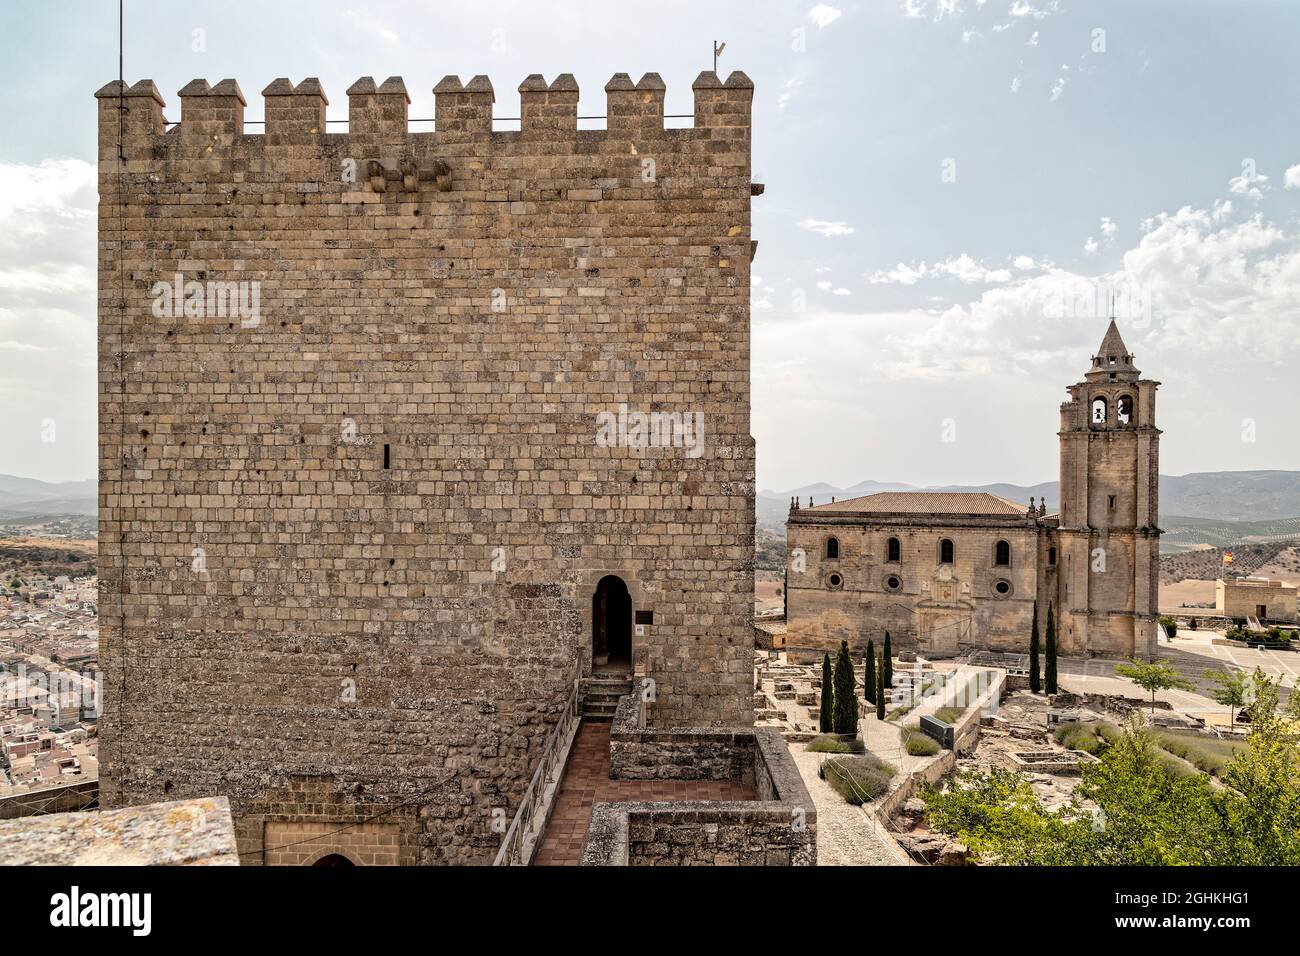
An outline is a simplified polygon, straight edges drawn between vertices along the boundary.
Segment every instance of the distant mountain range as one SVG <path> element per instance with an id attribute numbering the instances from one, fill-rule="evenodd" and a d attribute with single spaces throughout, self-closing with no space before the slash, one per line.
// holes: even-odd
<path id="1" fill-rule="evenodd" d="M 25 521 L 64 516 L 93 516 L 98 513 L 97 479 L 53 483 L 8 475 L 0 475 L 0 521 Z"/>
<path id="2" fill-rule="evenodd" d="M 1300 536 L 1295 523 L 1283 520 L 1300 517 L 1300 471 L 1233 471 L 1197 473 L 1180 476 L 1160 475 L 1160 507 L 1162 527 L 1170 528 L 1218 521 L 1220 533 L 1232 536 L 1234 523 L 1249 525 L 1240 528 L 1241 538 L 1291 533 Z M 762 490 L 757 495 L 758 526 L 775 530 L 783 527 L 792 495 L 806 501 L 810 494 L 818 504 L 829 501 L 832 495 L 840 500 L 886 491 L 939 491 L 986 492 L 1026 505 L 1032 495 L 1037 501 L 1046 496 L 1049 510 L 1059 508 L 1059 482 L 1051 481 L 1029 486 L 1001 483 L 976 486 L 949 485 L 925 488 L 904 484 L 868 480 L 844 489 L 821 483 L 781 492 Z"/>
<path id="3" fill-rule="evenodd" d="M 1161 525 L 1170 533 L 1167 545 L 1205 543 L 1223 544 L 1238 540 L 1263 540 L 1278 536 L 1300 537 L 1300 519 L 1300 471 L 1229 471 L 1160 477 Z M 902 483 L 867 480 L 844 489 L 823 482 L 785 491 L 760 490 L 756 502 L 758 526 L 778 532 L 783 529 L 791 496 L 797 495 L 805 502 L 810 495 L 820 504 L 833 496 L 840 500 L 886 491 L 943 491 L 986 492 L 1023 504 L 1046 497 L 1049 510 L 1059 507 L 1058 482 L 1053 481 L 1027 486 L 1003 483 L 974 486 L 950 485 L 923 488 Z M 0 521 L 22 521 L 61 516 L 96 516 L 98 506 L 96 479 L 55 483 L 0 474 Z"/>

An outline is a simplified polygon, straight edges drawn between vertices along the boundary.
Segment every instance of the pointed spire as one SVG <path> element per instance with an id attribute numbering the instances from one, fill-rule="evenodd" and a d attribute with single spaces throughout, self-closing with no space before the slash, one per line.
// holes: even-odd
<path id="1" fill-rule="evenodd" d="M 1126 347 L 1114 318 L 1111 318 L 1105 334 L 1097 352 L 1093 357 L 1092 365 L 1085 377 L 1086 381 L 1101 381 L 1106 380 L 1135 381 L 1141 373 L 1133 364 L 1133 356 Z"/>
<path id="2" fill-rule="evenodd" d="M 1128 352 L 1114 318 L 1112 317 L 1098 352 L 1102 356 L 1128 356 Z"/>

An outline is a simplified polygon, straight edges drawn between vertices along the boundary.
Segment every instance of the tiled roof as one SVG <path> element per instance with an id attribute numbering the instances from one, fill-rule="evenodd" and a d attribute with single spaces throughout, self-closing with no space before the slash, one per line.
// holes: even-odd
<path id="1" fill-rule="evenodd" d="M 1022 516 L 1027 514 L 1027 507 L 988 493 L 946 492 L 883 492 L 875 494 L 816 505 L 810 510 L 820 513 L 855 513 Z"/>

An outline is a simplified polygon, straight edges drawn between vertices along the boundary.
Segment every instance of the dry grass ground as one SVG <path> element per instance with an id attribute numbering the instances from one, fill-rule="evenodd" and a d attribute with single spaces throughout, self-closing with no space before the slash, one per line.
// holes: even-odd
<path id="1" fill-rule="evenodd" d="M 754 596 L 755 610 L 760 611 L 779 608 L 783 607 L 783 598 L 782 593 L 783 581 L 781 575 L 771 571 L 755 571 L 755 592 Z"/>

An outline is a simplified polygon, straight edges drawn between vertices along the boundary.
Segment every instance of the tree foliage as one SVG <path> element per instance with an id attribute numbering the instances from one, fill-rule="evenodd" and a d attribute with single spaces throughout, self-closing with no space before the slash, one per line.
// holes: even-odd
<path id="1" fill-rule="evenodd" d="M 856 696 L 854 691 L 855 683 L 853 667 L 846 642 L 842 642 L 835 662 L 833 675 L 834 693 L 833 721 L 835 733 L 843 735 L 857 735 L 858 712 Z"/>
<path id="2" fill-rule="evenodd" d="M 1057 645 L 1053 609 L 1049 603 L 1046 628 L 1045 669 L 1044 678 L 1045 692 L 1050 695 L 1058 693 L 1057 678 Z"/>
<path id="3" fill-rule="evenodd" d="M 890 633 L 886 630 L 885 632 L 882 657 L 882 683 L 885 688 L 893 688 L 892 656 L 892 647 Z"/>
<path id="4" fill-rule="evenodd" d="M 1039 658 L 1040 646 L 1037 606 L 1035 602 L 1033 610 L 1029 655 L 1029 673 L 1030 689 L 1032 693 L 1038 694 L 1041 689 L 1040 663 Z"/>
<path id="5" fill-rule="evenodd" d="M 882 654 L 882 660 L 876 670 L 876 716 L 878 720 L 884 720 L 886 716 L 886 692 L 884 682 L 884 663 Z"/>
<path id="6" fill-rule="evenodd" d="M 824 654 L 821 679 L 820 717 L 819 728 L 821 733 L 832 733 L 834 724 L 833 713 L 834 692 L 831 663 L 828 654 Z"/>
<path id="7" fill-rule="evenodd" d="M 876 667 L 874 641 L 869 638 L 867 647 L 864 674 L 864 699 L 869 703 L 875 704 L 876 694 Z"/>
<path id="8" fill-rule="evenodd" d="M 1249 744 L 1232 759 L 1221 775 L 1224 787 L 1213 787 L 1207 774 L 1180 775 L 1172 771 L 1153 736 L 1134 718 L 1103 752 L 1099 761 L 1085 767 L 1071 802 L 1057 812 L 1046 809 L 1036 800 L 1027 776 L 1003 769 L 963 771 L 945 792 L 924 791 L 931 827 L 956 835 L 984 862 L 1014 865 L 1300 865 L 1300 755 L 1295 734 L 1300 725 L 1300 694 L 1293 695 L 1285 710 L 1278 706 L 1277 687 L 1260 671 L 1249 678 L 1255 699 L 1248 707 L 1252 721 Z"/>
<path id="9" fill-rule="evenodd" d="M 1130 664 L 1116 666 L 1117 673 L 1133 681 L 1140 687 L 1150 692 L 1152 715 L 1154 716 L 1156 694 L 1159 690 L 1176 688 L 1191 689 L 1194 685 L 1180 675 L 1170 662 L 1163 660 L 1148 662 L 1133 659 Z"/>

